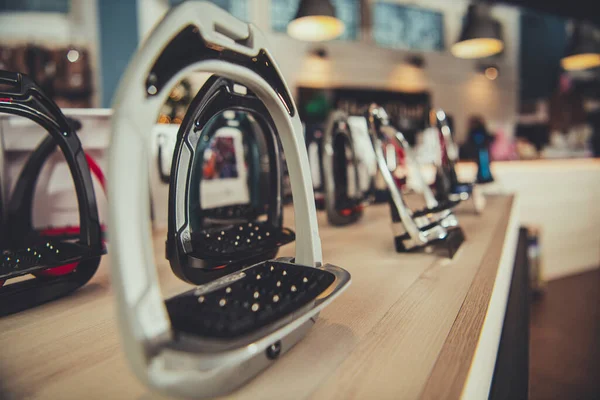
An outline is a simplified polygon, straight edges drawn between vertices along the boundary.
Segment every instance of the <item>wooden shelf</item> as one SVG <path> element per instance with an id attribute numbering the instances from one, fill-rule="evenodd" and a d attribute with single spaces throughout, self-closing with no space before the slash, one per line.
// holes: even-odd
<path id="1" fill-rule="evenodd" d="M 468 238 L 452 261 L 425 254 L 397 254 L 393 248 L 388 205 L 367 207 L 363 220 L 353 226 L 342 228 L 329 227 L 322 212 L 319 217 L 325 261 L 344 267 L 352 273 L 352 286 L 322 312 L 311 332 L 293 349 L 247 385 L 229 397 L 243 399 L 272 399 L 427 398 L 486 398 L 493 372 L 511 277 L 518 230 L 515 200 L 512 196 L 490 196 L 483 215 L 472 215 L 470 205 L 462 205 L 456 212 Z M 69 297 L 35 309 L 0 320 L 0 363 L 1 389 L 18 398 L 44 398 L 79 399 L 83 398 L 148 399 L 162 398 L 146 389 L 133 375 L 126 363 L 117 333 L 114 302 L 109 284 L 108 261 L 105 257 L 99 271 L 89 284 Z M 154 241 L 163 293 L 167 296 L 180 292 L 188 286 L 173 275 L 164 258 L 164 232 L 155 232 Z M 293 244 L 281 250 L 281 255 L 293 255 Z M 293 218 L 291 209 L 286 209 L 286 221 L 291 226 Z"/>

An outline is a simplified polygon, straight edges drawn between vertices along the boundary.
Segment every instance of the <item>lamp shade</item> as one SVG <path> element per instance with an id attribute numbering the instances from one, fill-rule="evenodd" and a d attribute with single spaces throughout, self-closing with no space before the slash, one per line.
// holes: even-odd
<path id="1" fill-rule="evenodd" d="M 313 42 L 331 40 L 336 38 L 343 34 L 345 27 L 343 22 L 336 17 L 335 8 L 330 0 L 301 0 L 296 16 L 288 25 L 287 31 L 290 36 L 300 40 Z"/>
<path id="2" fill-rule="evenodd" d="M 588 69 L 600 66 L 600 41 L 593 27 L 586 24 L 579 24 L 574 26 L 573 32 L 567 46 L 564 58 L 561 59 L 561 64 L 564 69 L 570 71 L 575 71 Z"/>
<path id="3" fill-rule="evenodd" d="M 457 57 L 467 59 L 485 58 L 502 52 L 504 48 L 504 43 L 502 35 L 502 27 L 500 23 L 489 15 L 489 9 L 487 5 L 481 4 L 473 4 L 469 6 L 459 39 L 453 46 L 451 50 L 452 54 Z"/>

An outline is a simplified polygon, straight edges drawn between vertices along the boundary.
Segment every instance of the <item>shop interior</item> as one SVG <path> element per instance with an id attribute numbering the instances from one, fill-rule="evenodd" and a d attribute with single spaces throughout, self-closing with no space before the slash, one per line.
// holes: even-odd
<path id="1" fill-rule="evenodd" d="M 68 399 L 73 398 L 341 398 L 600 399 L 600 17 L 593 2 L 574 0 L 567 3 L 527 0 L 0 0 L 0 241 L 3 253 L 0 277 L 0 398 Z"/>

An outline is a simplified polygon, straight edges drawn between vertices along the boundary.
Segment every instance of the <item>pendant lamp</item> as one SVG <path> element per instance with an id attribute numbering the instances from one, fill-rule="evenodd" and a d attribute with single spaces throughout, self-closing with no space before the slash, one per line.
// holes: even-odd
<path id="1" fill-rule="evenodd" d="M 597 33 L 592 26 L 583 23 L 581 24 L 576 24 L 567 46 L 565 56 L 561 61 L 562 68 L 568 71 L 575 71 L 584 70 L 600 66 L 600 40 Z"/>
<path id="2" fill-rule="evenodd" d="M 481 3 L 469 5 L 459 40 L 452 46 L 451 51 L 454 56 L 465 59 L 473 59 L 489 57 L 502 52 L 504 48 L 504 44 L 501 24 L 490 16 L 489 11 L 489 6 Z"/>
<path id="3" fill-rule="evenodd" d="M 336 17 L 335 8 L 330 0 L 301 0 L 295 17 L 288 25 L 287 32 L 292 37 L 301 40 L 314 42 L 332 40 L 342 35 L 345 29 L 344 23 Z"/>

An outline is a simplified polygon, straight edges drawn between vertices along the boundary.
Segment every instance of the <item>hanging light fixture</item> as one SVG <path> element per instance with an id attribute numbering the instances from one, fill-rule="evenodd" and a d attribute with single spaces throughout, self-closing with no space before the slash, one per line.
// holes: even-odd
<path id="1" fill-rule="evenodd" d="M 485 58 L 502 52 L 504 48 L 504 43 L 502 35 L 502 28 L 501 24 L 490 16 L 488 4 L 478 3 L 469 5 L 468 11 L 464 22 L 459 40 L 452 46 L 451 51 L 453 55 L 459 58 L 468 59 Z"/>
<path id="2" fill-rule="evenodd" d="M 587 24 L 581 23 L 574 26 L 573 31 L 567 46 L 565 56 L 561 61 L 562 68 L 568 71 L 576 71 L 588 69 L 600 66 L 600 40 L 597 33 L 593 27 Z"/>
<path id="3" fill-rule="evenodd" d="M 288 25 L 287 31 L 289 35 L 297 39 L 305 41 L 325 41 L 334 39 L 342 35 L 345 29 L 344 23 L 336 17 L 335 9 L 330 0 L 301 0 L 296 16 Z"/>

